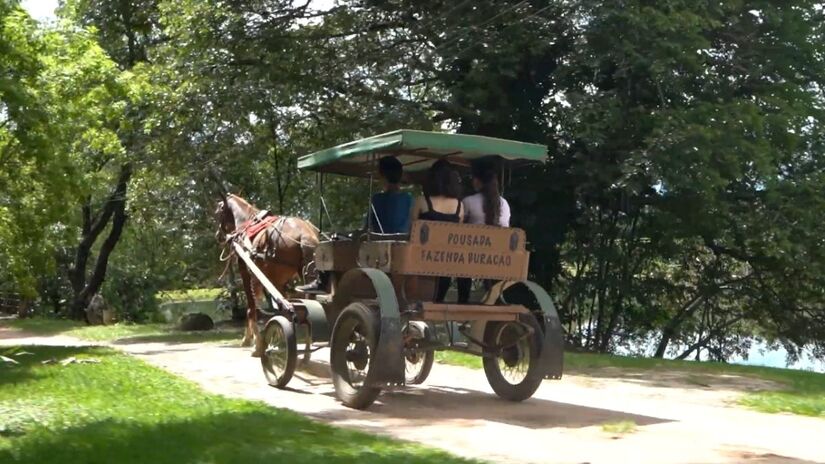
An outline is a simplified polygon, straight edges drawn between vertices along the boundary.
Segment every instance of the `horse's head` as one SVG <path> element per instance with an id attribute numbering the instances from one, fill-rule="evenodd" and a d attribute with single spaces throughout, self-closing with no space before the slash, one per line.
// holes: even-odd
<path id="1" fill-rule="evenodd" d="M 227 194 L 218 202 L 217 207 L 214 213 L 219 224 L 219 229 L 217 232 L 219 242 L 224 242 L 226 235 L 234 233 L 242 224 L 252 219 L 258 213 L 258 209 L 242 198 L 233 194 Z"/>
<path id="2" fill-rule="evenodd" d="M 221 243 L 225 243 L 227 235 L 231 234 L 235 231 L 236 225 L 234 214 L 228 204 L 228 200 L 225 198 L 218 202 L 214 215 L 220 228 L 216 232 L 216 239 Z"/>

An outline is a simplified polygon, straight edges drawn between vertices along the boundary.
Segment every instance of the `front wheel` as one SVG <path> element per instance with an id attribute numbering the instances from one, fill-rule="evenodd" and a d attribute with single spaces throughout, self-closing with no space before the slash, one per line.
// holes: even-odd
<path id="1" fill-rule="evenodd" d="M 379 321 L 377 313 L 364 304 L 356 302 L 350 304 L 341 312 L 336 321 L 331 338 L 331 362 L 332 378 L 338 399 L 346 406 L 357 409 L 364 409 L 371 405 L 381 392 L 380 388 L 366 385 L 366 378 L 375 361 L 375 355 L 379 333 Z"/>
<path id="2" fill-rule="evenodd" d="M 297 364 L 297 348 L 295 332 L 293 323 L 283 316 L 274 316 L 266 324 L 262 336 L 265 350 L 260 359 L 265 376 L 270 385 L 279 388 L 284 388 L 292 378 Z"/>
<path id="3" fill-rule="evenodd" d="M 405 356 L 405 384 L 412 385 L 422 384 L 426 380 L 430 373 L 434 362 L 434 351 L 428 350 L 409 353 Z"/>
<path id="4" fill-rule="evenodd" d="M 483 357 L 483 367 L 490 386 L 499 397 L 512 401 L 522 401 L 531 397 L 538 388 L 543 379 L 539 362 L 541 350 L 542 331 L 534 315 L 529 314 L 522 317 L 520 322 L 513 321 L 499 322 L 487 322 L 484 334 L 484 341 L 487 346 L 500 350 L 497 356 Z"/>

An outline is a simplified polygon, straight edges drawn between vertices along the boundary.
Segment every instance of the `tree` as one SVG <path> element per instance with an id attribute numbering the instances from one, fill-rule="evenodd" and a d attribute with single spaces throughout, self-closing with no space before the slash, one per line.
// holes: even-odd
<path id="1" fill-rule="evenodd" d="M 40 92 L 44 67 L 43 57 L 45 44 L 35 22 L 12 1 L 4 0 L 0 2 L 0 167 L 0 274 L 0 278 L 13 289 L 32 299 L 36 295 L 37 277 L 54 268 L 53 253 L 55 245 L 54 236 L 60 234 L 60 227 L 53 227 L 61 215 L 63 195 L 72 193 L 76 185 L 71 181 L 73 170 L 66 153 L 53 153 L 58 129 L 51 116 L 49 96 Z"/>

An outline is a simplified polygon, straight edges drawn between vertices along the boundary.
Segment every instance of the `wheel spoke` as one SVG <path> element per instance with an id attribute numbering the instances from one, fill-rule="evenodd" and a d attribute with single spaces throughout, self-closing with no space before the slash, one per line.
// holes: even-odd
<path id="1" fill-rule="evenodd" d="M 360 326 L 356 325 L 353 328 L 349 338 L 350 342 L 346 349 L 347 360 L 348 382 L 353 388 L 360 388 L 366 378 L 368 366 L 369 366 L 372 354 L 367 340 L 360 330 Z"/>
<path id="2" fill-rule="evenodd" d="M 497 360 L 497 366 L 503 378 L 512 385 L 516 385 L 524 381 L 527 376 L 530 363 L 530 344 L 529 337 L 525 336 L 526 330 L 521 325 L 514 323 L 509 323 L 502 326 L 497 335 L 496 339 L 497 345 L 505 347 Z"/>

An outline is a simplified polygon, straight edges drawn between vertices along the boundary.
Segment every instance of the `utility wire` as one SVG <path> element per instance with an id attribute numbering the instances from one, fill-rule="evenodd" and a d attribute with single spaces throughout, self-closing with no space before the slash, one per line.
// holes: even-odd
<path id="1" fill-rule="evenodd" d="M 432 51 L 436 52 L 441 51 L 445 47 L 454 43 L 466 36 L 474 30 L 485 26 L 505 14 L 516 9 L 529 1 L 530 0 L 524 0 L 500 12 L 491 18 L 479 24 L 467 27 L 465 31 L 458 33 L 455 37 L 444 42 L 438 46 Z"/>
<path id="2" fill-rule="evenodd" d="M 556 5 L 551 4 L 538 10 L 531 14 L 523 18 L 518 21 L 511 24 L 502 29 L 499 33 L 503 32 L 510 28 L 526 21 L 532 18 L 537 16 L 541 13 Z M 455 54 L 457 56 L 461 54 L 475 46 L 477 44 L 472 44 L 468 46 L 458 50 Z"/>

